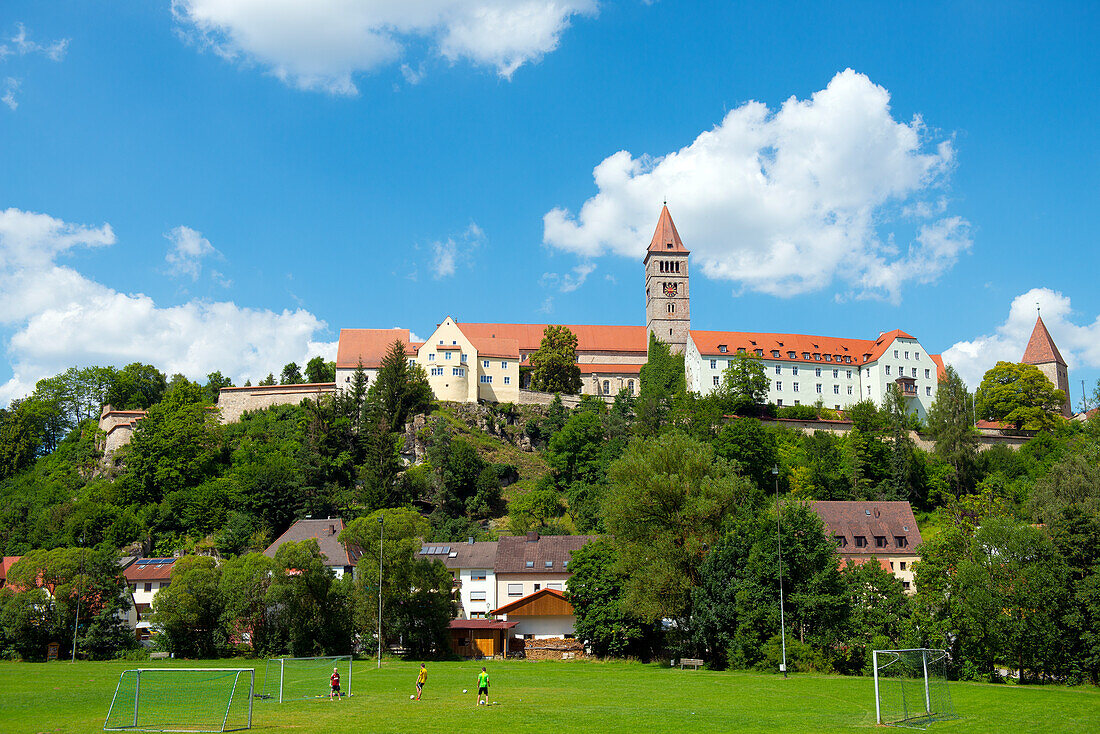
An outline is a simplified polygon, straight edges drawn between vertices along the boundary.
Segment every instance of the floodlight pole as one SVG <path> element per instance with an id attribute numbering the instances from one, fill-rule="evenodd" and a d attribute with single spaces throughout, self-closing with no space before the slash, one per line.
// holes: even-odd
<path id="1" fill-rule="evenodd" d="M 782 556 L 781 537 L 780 502 L 778 488 L 778 469 L 777 465 L 773 465 L 772 473 L 775 481 L 776 511 L 777 513 L 777 535 L 779 564 L 779 596 L 781 616 L 781 634 L 782 658 L 780 669 L 786 679 L 787 677 L 786 653 L 785 648 L 785 621 L 783 591 Z"/>
<path id="2" fill-rule="evenodd" d="M 72 655 L 71 662 L 75 663 L 77 644 L 77 639 L 79 620 L 81 596 L 79 589 L 77 591 L 77 602 L 73 636 Z M 83 534 L 79 537 L 81 548 L 81 556 L 80 569 L 78 578 L 83 575 L 84 557 L 84 537 Z"/>
<path id="3" fill-rule="evenodd" d="M 382 626 L 382 585 L 383 563 L 383 553 L 384 515 L 380 514 L 379 518 L 380 530 L 379 560 L 378 599 L 378 623 L 377 627 L 378 647 L 378 655 L 377 666 L 380 670 L 381 665 L 382 647 L 382 636 L 381 632 Z"/>

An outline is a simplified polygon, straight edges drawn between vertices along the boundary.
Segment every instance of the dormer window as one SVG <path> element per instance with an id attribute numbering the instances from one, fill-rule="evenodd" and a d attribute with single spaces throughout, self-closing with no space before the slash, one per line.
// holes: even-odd
<path id="1" fill-rule="evenodd" d="M 875 544 L 877 548 L 887 548 L 887 538 L 884 536 L 875 536 Z"/>
<path id="2" fill-rule="evenodd" d="M 772 357 L 775 358 L 780 358 L 780 352 L 777 350 L 772 350 Z"/>
<path id="3" fill-rule="evenodd" d="M 867 540 L 865 536 L 859 535 L 854 536 L 855 546 L 859 548 L 867 547 Z"/>
<path id="4" fill-rule="evenodd" d="M 894 538 L 896 547 L 901 548 L 907 547 L 907 536 L 895 536 Z"/>
<path id="5" fill-rule="evenodd" d="M 802 355 L 803 360 L 809 361 L 810 357 L 810 353 L 808 352 L 803 352 Z"/>
<path id="6" fill-rule="evenodd" d="M 718 351 L 721 353 L 727 353 L 728 349 L 727 345 L 723 344 L 719 344 L 721 345 L 718 345 Z"/>
<path id="7" fill-rule="evenodd" d="M 847 546 L 847 538 L 843 535 L 838 535 L 833 537 L 838 547 L 842 548 Z"/>
<path id="8" fill-rule="evenodd" d="M 796 357 L 796 352 L 792 351 L 788 351 L 787 356 L 790 359 L 795 359 Z"/>

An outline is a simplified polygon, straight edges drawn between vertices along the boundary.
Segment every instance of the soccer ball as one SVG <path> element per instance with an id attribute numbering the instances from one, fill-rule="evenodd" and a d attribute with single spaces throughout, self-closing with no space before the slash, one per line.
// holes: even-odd
<path id="1" fill-rule="evenodd" d="M 467 689 L 463 689 L 462 692 L 462 693 L 466 694 L 468 692 Z"/>
<path id="2" fill-rule="evenodd" d="M 414 694 L 410 694 L 410 699 L 414 699 L 415 697 L 415 695 Z"/>

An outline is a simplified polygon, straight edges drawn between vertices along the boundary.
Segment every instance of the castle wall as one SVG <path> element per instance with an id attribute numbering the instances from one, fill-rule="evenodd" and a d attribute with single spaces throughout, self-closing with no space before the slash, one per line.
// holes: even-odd
<path id="1" fill-rule="evenodd" d="M 221 388 L 219 393 L 218 402 L 221 423 L 225 424 L 239 421 L 244 412 L 263 409 L 279 405 L 298 405 L 305 399 L 316 399 L 322 395 L 336 393 L 336 383 L 314 383 L 310 384 Z"/>

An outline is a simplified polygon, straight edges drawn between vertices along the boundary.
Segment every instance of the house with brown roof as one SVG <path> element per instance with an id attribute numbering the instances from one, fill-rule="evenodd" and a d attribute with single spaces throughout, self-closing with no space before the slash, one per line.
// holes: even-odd
<path id="1" fill-rule="evenodd" d="M 344 520 L 337 518 L 327 518 L 321 519 L 305 518 L 295 522 L 264 551 L 265 556 L 274 557 L 280 546 L 289 541 L 299 542 L 309 539 L 316 539 L 321 553 L 325 559 L 325 565 L 334 571 L 336 578 L 341 578 L 345 574 L 352 574 L 363 551 L 357 546 L 343 543 L 338 538 L 345 527 Z"/>
<path id="2" fill-rule="evenodd" d="M 921 559 L 917 551 L 922 541 L 910 503 L 903 501 L 813 501 L 808 504 L 822 519 L 827 535 L 836 542 L 842 564 L 849 562 L 859 565 L 874 558 L 902 582 L 907 593 L 915 593 L 912 565 Z"/>
<path id="3" fill-rule="evenodd" d="M 498 606 L 490 614 L 509 614 L 498 610 L 514 609 L 511 605 L 544 590 L 550 590 L 560 595 L 572 573 L 569 568 L 572 553 L 598 537 L 594 535 L 541 536 L 534 530 L 523 536 L 503 536 L 498 540 L 494 567 L 496 572 Z M 554 612 L 542 620 L 524 620 L 514 634 L 559 637 L 572 633 L 573 622 L 571 608 L 567 614 Z M 544 613 L 543 605 L 538 605 L 539 615 Z"/>
<path id="4" fill-rule="evenodd" d="M 423 543 L 417 557 L 426 560 L 439 560 L 449 569 L 453 582 L 453 595 L 457 608 L 456 619 L 483 620 L 489 617 L 489 613 L 497 604 L 497 591 L 494 567 L 497 550 L 497 541 L 474 541 L 471 537 L 466 543 Z"/>
<path id="5" fill-rule="evenodd" d="M 8 578 L 11 568 L 22 556 L 3 556 L 0 560 L 0 589 L 1 589 L 8 585 Z"/>
<path id="6" fill-rule="evenodd" d="M 143 643 L 148 643 L 154 633 L 150 620 L 153 601 L 159 592 L 171 584 L 171 574 L 176 558 L 145 558 L 134 561 L 122 571 L 127 583 L 131 606 L 127 612 L 127 625 L 134 630 L 138 640 Z"/>

